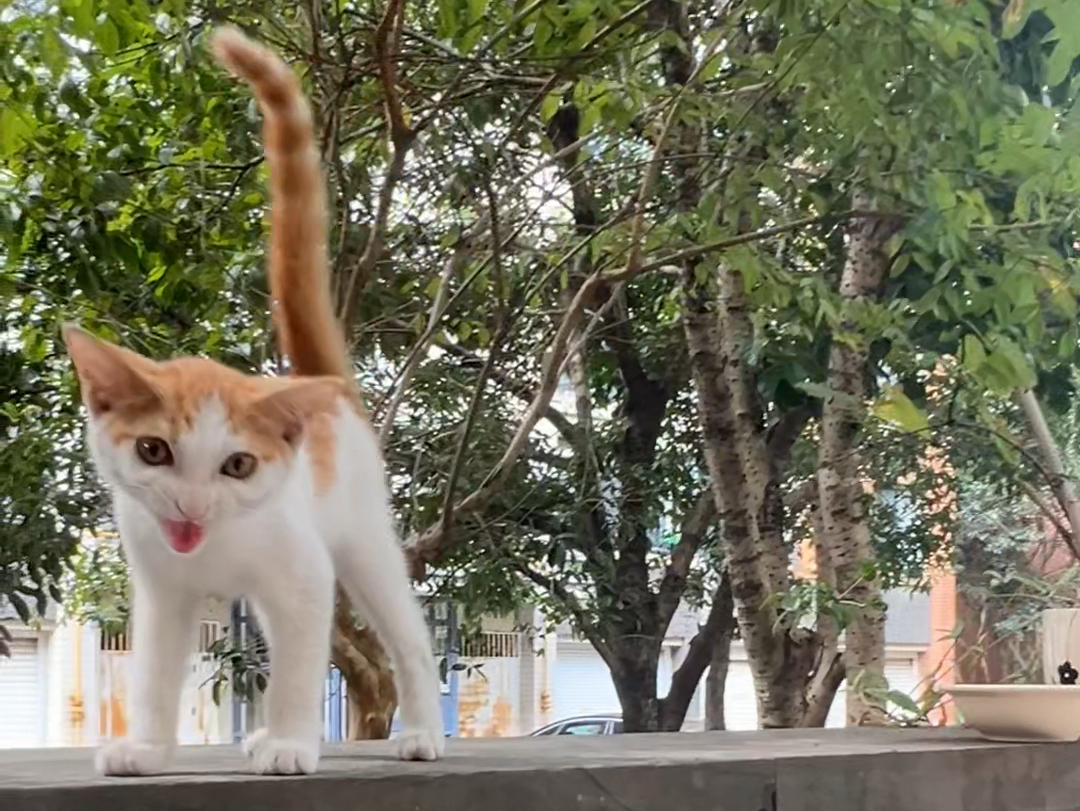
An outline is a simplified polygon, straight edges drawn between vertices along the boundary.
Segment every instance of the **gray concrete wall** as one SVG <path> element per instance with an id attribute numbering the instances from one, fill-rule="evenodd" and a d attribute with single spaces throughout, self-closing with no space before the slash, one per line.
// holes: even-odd
<path id="1" fill-rule="evenodd" d="M 0 754 L 0 811 L 224 811 L 244 809 L 263 811 L 752 811 L 1080 811 L 1080 745 L 993 744 L 958 730 L 894 730 L 853 729 L 608 737 L 604 738 L 479 739 L 450 741 L 447 759 L 434 764 L 407 764 L 394 761 L 388 743 L 327 746 L 319 775 L 299 778 L 271 778 L 250 776 L 240 753 L 232 748 L 197 748 L 183 751 L 172 774 L 153 778 L 107 779 L 92 776 L 89 750 L 8 751 Z"/>

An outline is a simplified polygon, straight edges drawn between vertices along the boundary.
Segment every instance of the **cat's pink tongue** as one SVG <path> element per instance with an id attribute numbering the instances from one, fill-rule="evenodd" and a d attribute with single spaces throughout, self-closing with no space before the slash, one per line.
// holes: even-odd
<path id="1" fill-rule="evenodd" d="M 202 541 L 204 537 L 204 530 L 202 526 L 190 521 L 178 521 L 170 520 L 165 522 L 165 527 L 172 547 L 177 551 L 185 554 L 194 550 Z"/>

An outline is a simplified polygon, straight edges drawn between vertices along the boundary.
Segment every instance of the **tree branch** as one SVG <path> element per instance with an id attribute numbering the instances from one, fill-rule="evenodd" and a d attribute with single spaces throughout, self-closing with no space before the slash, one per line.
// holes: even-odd
<path id="1" fill-rule="evenodd" d="M 809 420 L 820 414 L 820 400 L 815 400 L 796 407 L 785 412 L 769 427 L 766 433 L 766 441 L 769 454 L 778 470 L 783 470 L 786 466 L 793 448 Z"/>
<path id="2" fill-rule="evenodd" d="M 374 51 L 384 98 L 385 109 L 392 143 L 397 147 L 410 143 L 415 134 L 405 121 L 400 97 L 397 90 L 395 69 L 396 49 L 400 35 L 404 12 L 404 0 L 388 0 L 384 14 L 374 34 Z"/>
<path id="3" fill-rule="evenodd" d="M 1019 485 L 1021 489 L 1039 510 L 1054 526 L 1057 531 L 1071 548 L 1073 536 L 1069 526 L 1062 522 L 1060 517 L 1042 497 L 1034 486 L 1025 481 L 1020 481 Z"/>
<path id="4" fill-rule="evenodd" d="M 528 580 L 553 595 L 569 611 L 580 628 L 604 660 L 610 666 L 614 658 L 606 637 L 589 616 L 576 597 L 569 590 L 563 582 L 542 575 L 523 563 L 515 562 L 512 567 Z"/>
<path id="5" fill-rule="evenodd" d="M 455 506 L 454 511 L 458 513 L 482 507 L 501 487 L 524 448 L 528 438 L 543 412 L 547 410 L 556 390 L 562 363 L 566 356 L 568 340 L 583 318 L 586 302 L 592 299 L 597 287 L 602 283 L 599 276 L 594 274 L 580 288 L 557 330 L 546 359 L 540 386 L 507 449 L 479 487 Z M 406 547 L 414 577 L 423 578 L 426 565 L 434 561 L 450 537 L 442 531 L 441 523 L 423 531 Z"/>
<path id="6" fill-rule="evenodd" d="M 449 294 L 450 282 L 468 263 L 475 238 L 487 227 L 484 217 L 477 219 L 459 241 L 439 278 L 439 284 L 429 312 L 428 322 L 424 332 L 412 347 L 395 385 L 385 412 L 380 415 L 381 423 L 379 434 L 380 444 L 384 444 L 392 429 L 396 413 L 406 394 L 411 381 L 434 337 L 449 306 Z M 381 411 L 382 401 L 375 406 L 376 415 Z"/>
<path id="7" fill-rule="evenodd" d="M 1050 474 L 1050 484 L 1055 496 L 1068 519 L 1071 532 L 1065 533 L 1064 538 L 1076 560 L 1080 560 L 1080 501 L 1076 494 L 1075 485 L 1065 469 L 1059 448 L 1051 433 L 1040 405 L 1032 390 L 1026 389 L 1016 394 L 1016 400 L 1022 411 Z"/>
<path id="8" fill-rule="evenodd" d="M 569 341 L 577 333 L 586 308 L 596 301 L 598 291 L 612 280 L 594 271 L 581 285 L 566 311 L 546 355 L 540 386 L 505 453 L 478 488 L 454 507 L 456 513 L 481 508 L 500 489 L 523 450 L 532 431 L 554 395 L 569 352 L 574 350 Z M 629 279 L 641 272 L 640 250 L 644 234 L 644 218 L 645 204 L 651 197 L 658 175 L 666 139 L 661 136 L 653 150 L 649 166 L 641 183 L 631 229 L 630 249 L 623 278 Z M 417 535 L 405 548 L 413 576 L 423 579 L 427 565 L 437 559 L 450 537 L 439 524 L 429 527 Z M 716 55 L 720 39 L 709 48 L 687 85 L 680 87 L 665 123 L 665 130 L 672 126 L 684 91 L 691 86 L 703 67 Z M 582 340 L 589 334 L 587 329 L 583 331 Z"/>
<path id="9" fill-rule="evenodd" d="M 827 222 L 841 222 L 854 219 L 884 217 L 880 212 L 850 210 L 843 212 L 810 216 L 736 235 L 701 245 L 693 246 L 673 252 L 665 256 L 633 268 L 627 267 L 622 270 L 605 273 L 605 279 L 609 281 L 624 280 L 641 274 L 669 268 L 675 273 L 680 264 L 734 247 L 784 234 L 811 225 Z"/>
<path id="10" fill-rule="evenodd" d="M 527 382 L 514 378 L 509 372 L 499 368 L 491 368 L 490 378 L 519 400 L 530 403 L 536 398 L 535 389 Z M 555 427 L 570 446 L 576 448 L 581 439 L 580 431 L 574 422 L 553 406 L 549 405 L 542 416 Z M 456 344 L 437 339 L 432 343 L 442 350 L 461 359 L 471 366 L 482 367 L 486 361 L 474 353 Z"/>
<path id="11" fill-rule="evenodd" d="M 383 93 L 392 153 L 383 184 L 380 190 L 375 214 L 364 251 L 350 274 L 340 306 L 341 318 L 347 328 L 354 318 L 358 300 L 358 293 L 366 286 L 380 256 L 391 209 L 394 191 L 404 174 L 405 161 L 416 136 L 415 132 L 406 124 L 397 88 L 394 64 L 396 57 L 395 51 L 403 20 L 404 0 L 388 0 L 386 10 L 374 36 L 374 51 Z"/>
<path id="12" fill-rule="evenodd" d="M 705 623 L 691 641 L 687 655 L 680 667 L 673 673 L 668 695 L 661 700 L 660 719 L 661 729 L 665 731 L 677 731 L 676 719 L 680 727 L 690 701 L 705 670 L 709 665 L 714 647 L 721 638 L 732 634 L 736 626 L 733 597 L 729 575 L 724 571 Z"/>
<path id="13" fill-rule="evenodd" d="M 837 692 L 846 675 L 846 668 L 841 654 L 834 648 L 823 646 L 818 668 L 807 691 L 807 704 L 802 726 L 809 727 L 823 727 Z"/>
<path id="14" fill-rule="evenodd" d="M 686 582 L 694 557 L 704 541 L 711 526 L 715 523 L 717 516 L 716 499 L 710 488 L 700 493 L 694 506 L 688 513 L 681 526 L 679 540 L 672 551 L 670 560 L 658 588 L 657 609 L 660 631 L 666 631 L 682 598 Z"/>

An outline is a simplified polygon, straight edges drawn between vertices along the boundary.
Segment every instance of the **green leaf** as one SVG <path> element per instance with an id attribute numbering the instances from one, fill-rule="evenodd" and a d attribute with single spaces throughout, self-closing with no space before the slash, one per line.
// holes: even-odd
<path id="1" fill-rule="evenodd" d="M 1066 78 L 1077 53 L 1071 43 L 1065 40 L 1059 40 L 1056 45 L 1047 63 L 1046 72 L 1046 83 L 1050 86 L 1055 86 L 1062 83 Z"/>
<path id="2" fill-rule="evenodd" d="M 1024 27 L 1032 11 L 1044 5 L 1040 0 L 1010 0 L 1002 16 L 1002 37 L 1007 40 L 1015 37 Z"/>
<path id="3" fill-rule="evenodd" d="M 905 713 L 909 713 L 915 716 L 919 716 L 922 714 L 918 705 L 908 694 L 898 690 L 889 690 L 886 695 L 887 701 L 893 704 Z"/>
<path id="4" fill-rule="evenodd" d="M 969 334 L 964 337 L 963 344 L 963 364 L 965 368 L 972 372 L 977 372 L 983 365 L 986 361 L 986 353 L 981 339 L 977 336 L 973 334 Z"/>
<path id="5" fill-rule="evenodd" d="M 916 433 L 925 431 L 930 427 L 927 415 L 911 401 L 899 386 L 890 386 L 884 390 L 882 394 L 871 408 L 872 413 L 880 419 L 893 424 L 910 433 Z"/>
<path id="6" fill-rule="evenodd" d="M 947 176 L 942 173 L 936 173 L 933 178 L 932 193 L 935 204 L 940 210 L 949 210 L 956 206 L 956 195 Z"/>
<path id="7" fill-rule="evenodd" d="M 596 16 L 591 16 L 584 24 L 575 38 L 574 43 L 575 48 L 579 50 L 586 47 L 596 35 L 598 30 L 598 22 Z"/>
<path id="8" fill-rule="evenodd" d="M 468 17 L 470 23 L 475 23 L 483 17 L 488 5 L 488 0 L 468 0 Z"/>
<path id="9" fill-rule="evenodd" d="M 107 56 L 114 56 L 120 48 L 120 39 L 118 30 L 116 26 L 110 18 L 106 18 L 104 22 L 98 26 L 95 36 L 95 41 L 102 53 Z"/>
<path id="10" fill-rule="evenodd" d="M 1003 384 L 1010 389 L 1023 389 L 1033 387 L 1036 381 L 1036 376 L 1022 350 L 1011 340 L 999 336 L 995 342 L 995 349 L 987 357 L 986 368 L 993 370 Z"/>
<path id="11" fill-rule="evenodd" d="M 72 0 L 68 6 L 73 20 L 73 32 L 80 37 L 87 37 L 93 32 L 95 19 L 94 0 Z"/>
<path id="12" fill-rule="evenodd" d="M 546 123 L 551 120 L 557 111 L 562 101 L 562 95 L 561 91 L 553 91 L 548 93 L 541 105 L 540 112 L 540 117 L 542 122 Z"/>
<path id="13" fill-rule="evenodd" d="M 13 592 L 7 595 L 7 596 L 23 624 L 30 624 L 32 617 L 31 612 L 25 600 L 18 594 Z"/>
<path id="14" fill-rule="evenodd" d="M 0 111 L 0 157 L 9 158 L 15 154 L 32 136 L 34 131 L 34 125 L 24 112 L 9 104 Z"/>
<path id="15" fill-rule="evenodd" d="M 1063 333 L 1058 345 L 1057 353 L 1059 358 L 1064 361 L 1068 362 L 1075 354 L 1080 337 L 1076 325 L 1071 325 Z"/>

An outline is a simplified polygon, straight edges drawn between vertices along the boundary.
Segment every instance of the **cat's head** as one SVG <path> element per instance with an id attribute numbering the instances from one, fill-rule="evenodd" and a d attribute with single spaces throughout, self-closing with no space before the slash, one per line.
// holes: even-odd
<path id="1" fill-rule="evenodd" d="M 171 546 L 178 552 L 189 553 L 200 547 L 209 528 L 268 502 L 286 486 L 307 421 L 334 412 L 345 392 L 344 382 L 336 378 L 252 378 L 207 359 L 188 357 L 159 363 L 94 337 L 70 325 L 62 332 L 78 376 L 82 398 L 89 413 L 89 441 L 94 460 L 104 479 L 139 502 L 159 521 Z"/>

